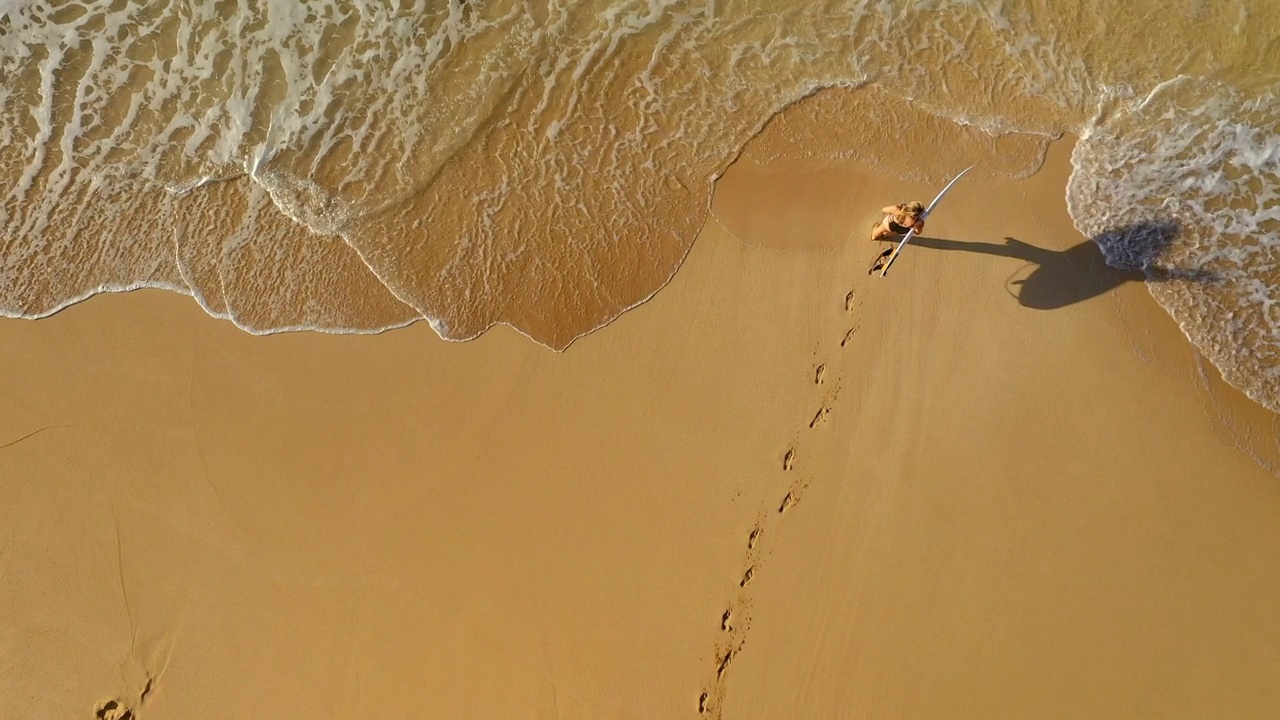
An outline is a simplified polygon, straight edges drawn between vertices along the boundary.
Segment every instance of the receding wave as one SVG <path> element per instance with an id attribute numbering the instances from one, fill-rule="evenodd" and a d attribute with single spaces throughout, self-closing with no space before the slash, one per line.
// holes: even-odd
<path id="1" fill-rule="evenodd" d="M 1270 408 L 1280 411 L 1280 107 L 1270 91 L 1250 96 L 1229 86 L 1181 76 L 1155 89 L 1139 102 L 1126 105 L 1104 121 L 1090 126 L 1075 150 L 1068 198 L 1070 211 L 1081 231 L 1097 240 L 1112 265 L 1146 271 L 1151 291 L 1193 341 L 1223 373 L 1224 378 Z"/>
<path id="2" fill-rule="evenodd" d="M 909 8 L 872 2 L 487 1 L 126 3 L 100 1 L 11 3 L 0 8 L 0 313 L 37 318 L 97 292 L 153 286 L 189 293 L 208 311 L 258 334 L 293 329 L 372 333 L 425 318 L 444 337 L 461 341 L 502 322 L 557 350 L 648 298 L 677 271 L 708 211 L 712 182 L 773 115 L 798 101 L 829 118 L 824 135 L 771 133 L 781 144 L 752 152 L 858 157 L 896 175 L 918 171 L 893 154 L 892 123 L 871 124 L 848 115 L 850 93 L 876 93 L 930 114 L 971 143 L 998 147 L 1008 163 L 985 171 L 1025 175 L 1044 140 L 1066 131 L 1080 134 L 1068 199 L 1075 222 L 1118 263 L 1140 264 L 1152 276 L 1152 291 L 1233 383 L 1280 410 L 1280 293 L 1278 285 L 1275 80 L 1264 72 L 1278 11 L 1263 2 L 1191 3 L 1178 12 L 1146 0 L 1117 11 L 1100 0 L 1014 3 L 947 0 Z M 1155 252 L 1134 253 L 1133 227 L 1178 228 Z"/>

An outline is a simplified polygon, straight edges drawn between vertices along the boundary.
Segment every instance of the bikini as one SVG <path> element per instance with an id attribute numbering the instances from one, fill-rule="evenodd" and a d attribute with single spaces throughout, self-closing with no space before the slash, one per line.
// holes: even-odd
<path id="1" fill-rule="evenodd" d="M 888 223 L 888 227 L 894 234 L 905 235 L 911 230 L 911 228 L 900 225 L 891 219 Z"/>

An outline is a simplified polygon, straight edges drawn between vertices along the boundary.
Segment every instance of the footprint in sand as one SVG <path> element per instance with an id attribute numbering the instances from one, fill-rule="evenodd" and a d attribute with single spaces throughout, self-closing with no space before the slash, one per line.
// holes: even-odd
<path id="1" fill-rule="evenodd" d="M 852 312 L 854 308 L 855 296 L 855 291 L 851 291 L 846 295 L 845 302 L 845 308 L 847 312 Z"/>
<path id="2" fill-rule="evenodd" d="M 849 329 L 841 340 L 840 345 L 841 347 L 845 347 L 851 340 L 858 330 L 859 329 L 856 325 L 855 327 Z"/>
<path id="3" fill-rule="evenodd" d="M 731 649 L 726 651 L 724 655 L 719 660 L 717 664 L 717 680 L 721 680 L 731 662 L 734 656 L 734 651 Z"/>
<path id="4" fill-rule="evenodd" d="M 750 583 L 754 576 L 755 570 L 754 565 L 749 567 L 745 572 L 743 577 L 740 582 L 740 587 L 744 588 Z"/>
<path id="5" fill-rule="evenodd" d="M 792 469 L 795 456 L 795 451 L 793 447 L 785 453 L 782 464 L 784 471 L 789 471 Z"/>
<path id="6" fill-rule="evenodd" d="M 732 612 L 730 609 L 726 609 L 722 616 L 722 620 L 721 627 L 723 631 L 729 631 L 731 628 L 729 623 L 732 617 Z"/>
<path id="7" fill-rule="evenodd" d="M 868 274 L 873 275 L 881 271 L 885 264 L 885 263 L 889 262 L 896 249 L 896 246 L 891 246 L 877 256 Z"/>
<path id="8" fill-rule="evenodd" d="M 131 710 L 116 700 L 112 699 L 108 699 L 97 704 L 94 711 L 94 717 L 98 720 L 133 720 L 134 716 Z"/>
<path id="9" fill-rule="evenodd" d="M 754 550 L 755 547 L 762 532 L 762 528 L 756 528 L 751 531 L 748 540 L 748 550 Z"/>
<path id="10" fill-rule="evenodd" d="M 828 407 L 824 406 L 818 410 L 814 417 L 809 424 L 810 429 L 814 428 L 825 420 L 825 418 L 830 411 Z"/>
<path id="11" fill-rule="evenodd" d="M 816 368 L 815 372 L 814 381 L 814 385 L 821 385 L 823 382 L 823 378 L 825 371 L 825 364 L 819 364 Z"/>
<path id="12" fill-rule="evenodd" d="M 795 496 L 793 492 L 788 492 L 779 507 L 778 512 L 780 513 L 784 513 L 795 504 L 796 500 Z"/>
<path id="13" fill-rule="evenodd" d="M 709 698 L 708 693 L 704 692 L 699 696 L 698 706 L 698 710 L 699 714 L 704 714 L 708 711 L 707 702 Z"/>

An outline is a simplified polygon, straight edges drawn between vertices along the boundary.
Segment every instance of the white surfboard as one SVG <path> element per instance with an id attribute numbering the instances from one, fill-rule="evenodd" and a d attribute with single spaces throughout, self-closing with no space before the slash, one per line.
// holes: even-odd
<path id="1" fill-rule="evenodd" d="M 945 195 L 957 181 L 976 166 L 976 164 L 963 170 L 946 185 L 933 200 L 920 216 L 920 220 L 926 220 Z M 913 227 L 903 238 L 886 261 L 880 273 L 880 277 L 885 277 L 890 267 L 903 248 L 916 233 Z"/>

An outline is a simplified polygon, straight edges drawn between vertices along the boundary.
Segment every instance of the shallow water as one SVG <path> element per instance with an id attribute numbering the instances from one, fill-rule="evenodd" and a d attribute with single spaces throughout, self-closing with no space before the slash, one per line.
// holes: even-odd
<path id="1" fill-rule="evenodd" d="M 190 293 L 210 312 L 257 333 L 306 328 L 337 332 L 374 332 L 426 318 L 446 339 L 468 339 L 501 321 L 556 349 L 650 297 L 672 277 L 705 219 L 713 181 L 776 111 L 825 88 L 873 86 L 964 130 L 976 146 L 998 144 L 1007 163 L 987 171 L 1016 175 L 1034 171 L 1037 147 L 1063 131 L 1080 135 L 1067 197 L 1075 223 L 1115 262 L 1148 270 L 1153 293 L 1230 381 L 1267 406 L 1280 410 L 1280 122 L 1275 105 L 1280 52 L 1272 37 L 1280 12 L 1264 2 L 1049 2 L 672 2 L 403 1 L 399 2 L 36 2 L 0 1 L 0 313 L 39 318 L 96 292 L 152 285 Z M 895 141 L 842 118 L 840 101 L 821 96 L 833 132 L 790 141 L 814 157 L 857 157 L 896 175 L 904 168 L 886 160 Z M 1153 246 L 1151 227 L 1176 228 Z"/>

